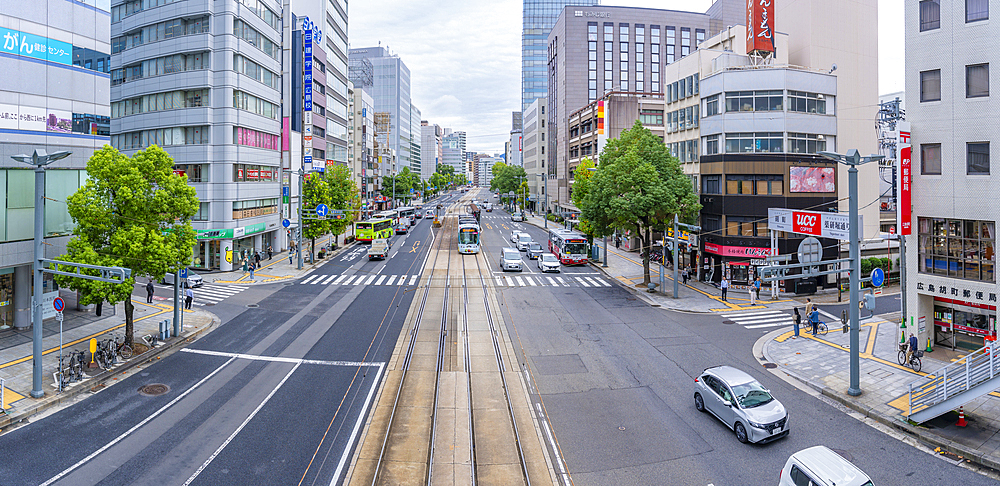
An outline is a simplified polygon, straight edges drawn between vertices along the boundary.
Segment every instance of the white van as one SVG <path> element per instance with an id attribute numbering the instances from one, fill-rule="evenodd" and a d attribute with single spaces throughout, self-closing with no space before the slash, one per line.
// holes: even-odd
<path id="1" fill-rule="evenodd" d="M 873 486 L 871 479 L 857 467 L 830 449 L 824 446 L 815 446 L 795 453 L 790 456 L 780 473 L 779 486 L 804 486 L 808 485 L 823 486 Z"/>
<path id="2" fill-rule="evenodd" d="M 523 252 L 527 251 L 532 241 L 532 239 L 530 235 L 526 233 L 522 233 L 518 235 L 517 246 L 518 250 Z"/>

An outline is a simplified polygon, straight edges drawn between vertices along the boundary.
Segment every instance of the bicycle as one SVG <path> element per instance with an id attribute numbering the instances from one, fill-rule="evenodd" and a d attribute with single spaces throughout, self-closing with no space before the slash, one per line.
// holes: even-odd
<path id="1" fill-rule="evenodd" d="M 823 321 L 819 321 L 818 325 L 816 327 L 816 333 L 814 334 L 822 335 L 826 335 L 829 330 L 827 325 Z M 811 327 L 811 322 L 810 325 Z"/>
<path id="2" fill-rule="evenodd" d="M 120 356 L 125 360 L 130 359 L 133 355 L 133 351 L 131 347 L 126 342 L 124 336 L 121 337 L 121 341 L 117 341 L 119 336 L 116 335 L 112 337 L 114 348 L 113 350 L 115 355 Z"/>
<path id="3" fill-rule="evenodd" d="M 898 350 L 897 360 L 900 365 L 909 366 L 916 372 L 920 372 L 922 365 L 921 357 L 923 356 L 923 351 L 919 350 L 914 350 L 908 362 L 907 362 L 906 357 L 908 348 L 908 344 L 904 343 L 899 343 L 898 347 L 899 351 Z"/>

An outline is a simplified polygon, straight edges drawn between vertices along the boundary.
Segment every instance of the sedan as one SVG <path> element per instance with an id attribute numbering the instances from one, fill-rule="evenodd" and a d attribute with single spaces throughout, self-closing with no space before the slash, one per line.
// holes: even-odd
<path id="1" fill-rule="evenodd" d="M 741 443 L 754 442 L 768 442 L 786 436 L 789 432 L 787 412 L 781 403 L 772 396 L 768 390 L 746 373 L 730 366 L 720 366 L 707 369 L 694 381 L 694 400 L 696 409 L 703 412 L 707 411 L 715 416 L 735 432 L 737 438 Z"/>
<path id="2" fill-rule="evenodd" d="M 408 232 L 409 226 L 408 224 L 397 224 L 395 228 L 395 233 L 398 234 L 405 234 Z"/>
<path id="3" fill-rule="evenodd" d="M 199 275 L 190 270 L 188 270 L 186 279 L 182 279 L 181 283 L 184 288 L 194 288 L 201 287 L 204 282 L 202 276 Z M 165 284 L 170 285 L 174 285 L 174 273 L 167 272 L 161 281 Z"/>
<path id="4" fill-rule="evenodd" d="M 558 258 L 555 254 L 548 253 L 544 254 L 537 258 L 537 265 L 540 271 L 544 273 L 550 271 L 559 273 L 561 264 Z"/>
<path id="5" fill-rule="evenodd" d="M 514 222 L 523 222 L 525 221 L 525 217 L 523 212 L 516 212 L 511 214 L 511 221 Z"/>
<path id="6" fill-rule="evenodd" d="M 536 260 L 545 252 L 541 246 L 538 242 L 531 241 L 528 245 L 526 250 L 528 258 L 531 260 Z"/>
<path id="7" fill-rule="evenodd" d="M 430 209 L 429 209 L 425 211 L 425 216 L 429 218 L 431 218 L 435 216 L 435 214 L 434 210 Z"/>

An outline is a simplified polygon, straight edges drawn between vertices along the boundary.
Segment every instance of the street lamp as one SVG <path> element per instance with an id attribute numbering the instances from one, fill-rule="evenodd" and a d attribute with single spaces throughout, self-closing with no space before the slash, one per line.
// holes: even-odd
<path id="1" fill-rule="evenodd" d="M 861 156 L 857 149 L 852 149 L 845 155 L 832 152 L 822 151 L 818 154 L 826 158 L 848 166 L 849 182 L 849 253 L 851 269 L 849 273 L 850 284 L 850 303 L 849 307 L 850 323 L 850 383 L 848 394 L 852 396 L 859 396 L 862 392 L 860 388 L 859 335 L 860 326 L 859 321 L 858 293 L 860 282 L 860 247 L 858 221 L 858 171 L 857 166 L 883 159 L 882 155 Z"/>
<path id="2" fill-rule="evenodd" d="M 48 155 L 44 150 L 36 149 L 32 155 L 15 155 L 11 158 L 17 161 L 35 166 L 34 241 L 34 291 L 32 309 L 33 361 L 33 375 L 31 395 L 35 399 L 44 396 L 42 385 L 42 366 L 43 312 L 42 308 L 43 288 L 42 260 L 44 259 L 44 250 L 43 246 L 44 234 L 45 174 L 46 166 L 71 155 L 71 151 L 59 151 Z"/>

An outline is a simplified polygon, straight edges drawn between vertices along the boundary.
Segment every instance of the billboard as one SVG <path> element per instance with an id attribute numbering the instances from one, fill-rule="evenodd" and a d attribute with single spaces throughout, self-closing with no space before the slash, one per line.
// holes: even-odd
<path id="1" fill-rule="evenodd" d="M 835 169 L 831 167 L 793 167 L 789 167 L 789 190 L 793 193 L 831 193 L 836 192 L 836 178 Z"/>
<path id="2" fill-rule="evenodd" d="M 797 210 L 778 208 L 768 208 L 768 230 L 787 232 L 841 240 L 850 240 L 850 218 L 848 214 Z M 859 214 L 859 238 L 863 238 L 862 232 L 863 226 L 863 217 Z"/>
<path id="3" fill-rule="evenodd" d="M 774 11 L 773 0 L 747 0 L 747 42 L 746 47 L 747 53 L 759 52 L 774 53 L 775 51 L 773 35 L 774 29 Z"/>

